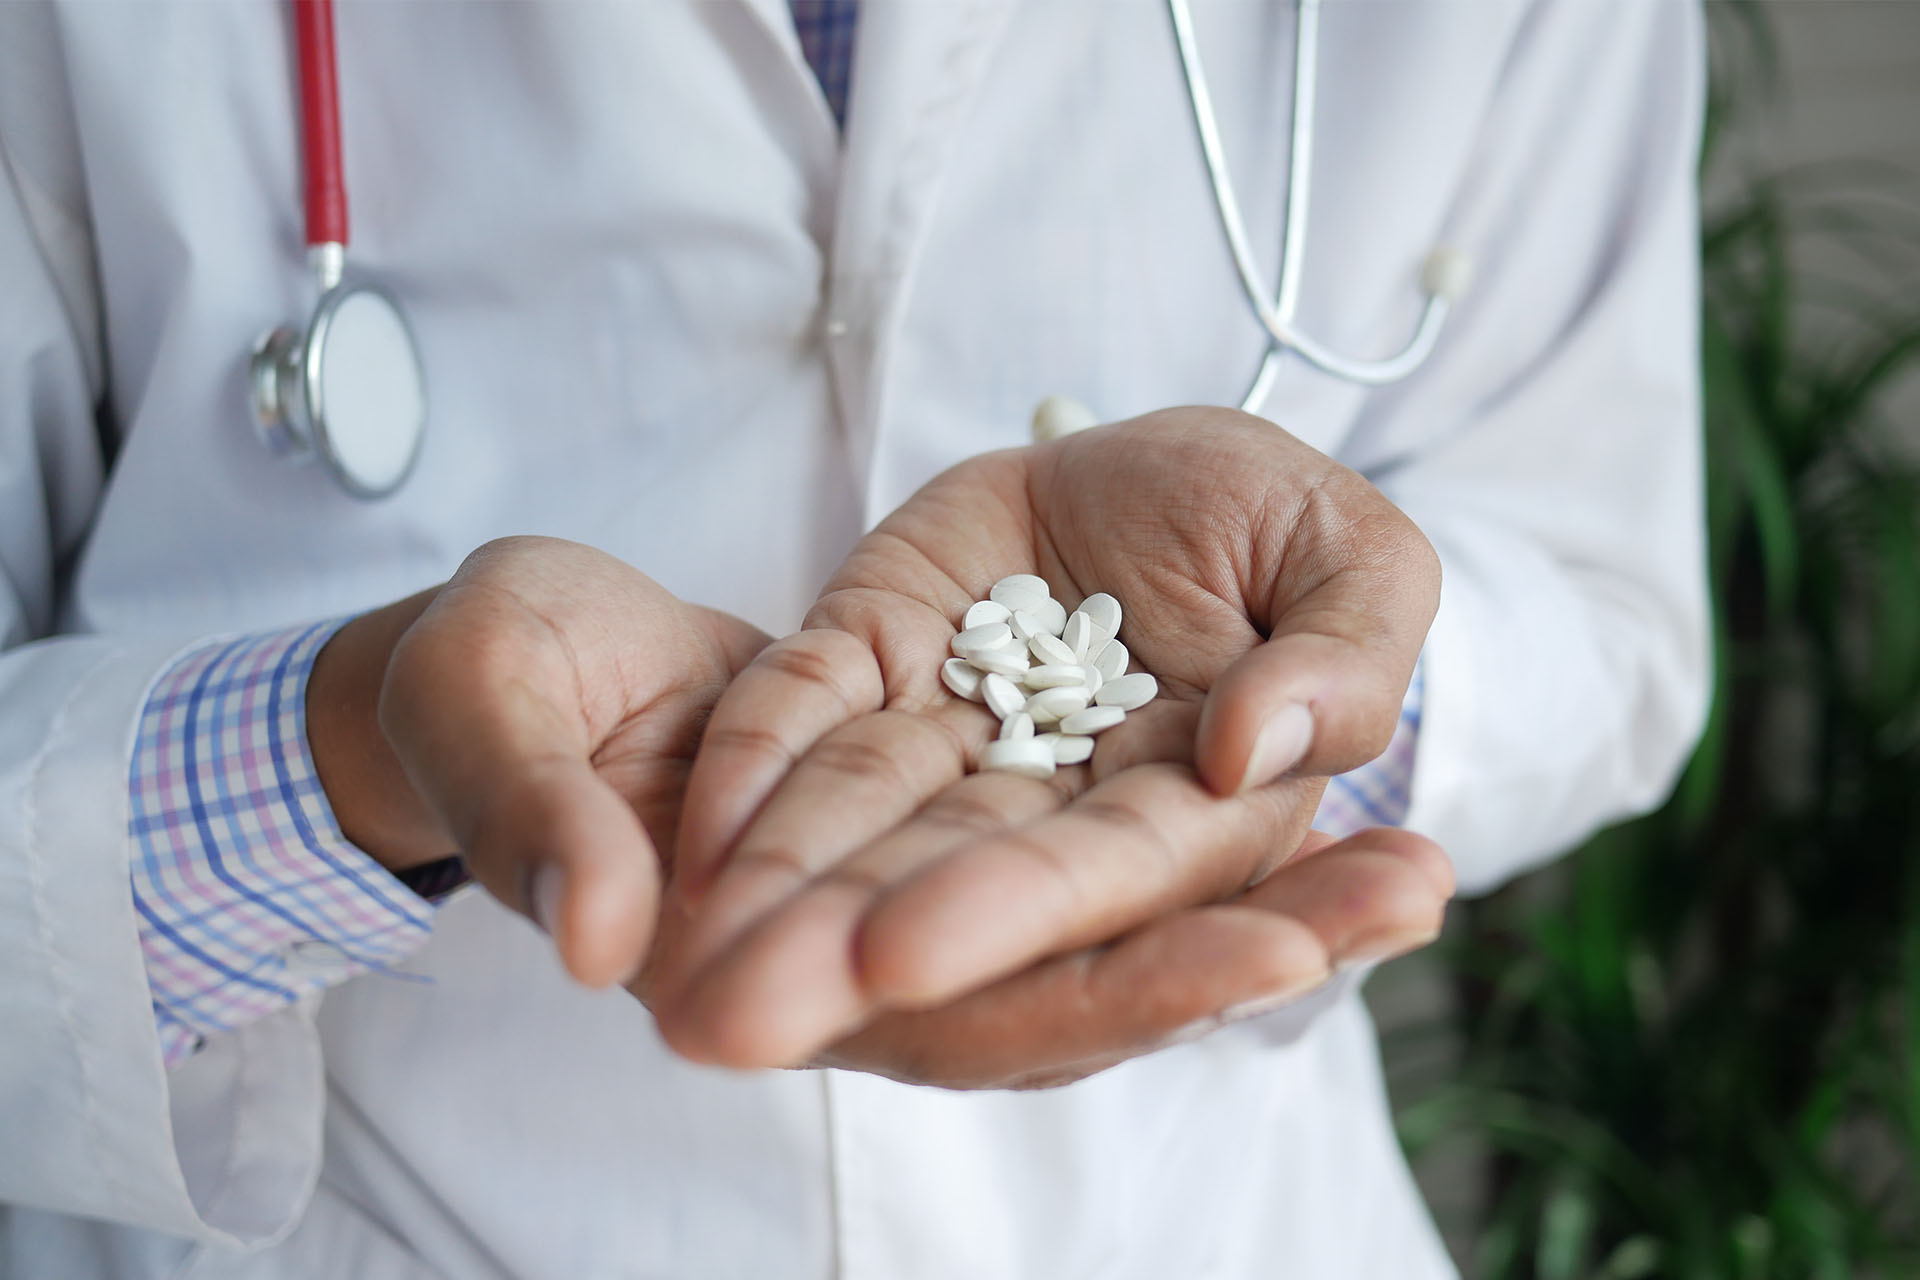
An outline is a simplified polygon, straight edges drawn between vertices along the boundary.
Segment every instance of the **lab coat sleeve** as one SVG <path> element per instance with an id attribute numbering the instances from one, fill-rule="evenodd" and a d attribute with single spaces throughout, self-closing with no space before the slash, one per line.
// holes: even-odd
<path id="1" fill-rule="evenodd" d="M 1601 824 L 1654 806 L 1666 795 L 1704 720 L 1709 666 L 1697 346 L 1698 284 L 1695 176 L 1704 73 L 1700 12 L 1682 0 L 1540 0 L 1524 20 L 1442 234 L 1478 257 L 1477 278 L 1421 374 L 1375 397 L 1353 438 L 1360 465 L 1424 529 L 1443 561 L 1442 603 L 1424 653 L 1425 702 L 1407 826 L 1435 837 L 1454 857 L 1463 891 L 1483 891 L 1573 845 Z"/>
<path id="2" fill-rule="evenodd" d="M 292 1228 L 318 1174 L 323 1079 L 310 1009 L 297 1005 L 211 1045 L 170 1076 L 163 1066 L 129 883 L 128 774 L 131 744 L 149 686 L 187 646 L 189 637 L 50 636 L 56 625 L 60 571 L 79 553 L 106 475 L 93 409 L 103 386 L 87 232 L 75 201 L 77 160 L 61 147 L 57 87 L 28 83 L 58 63 L 10 55 L 0 105 L 0 281 L 0 726 L 0 1203 L 103 1218 L 207 1241 L 257 1243 Z M 0 45 L 13 53 L 35 10 L 1 5 Z"/>

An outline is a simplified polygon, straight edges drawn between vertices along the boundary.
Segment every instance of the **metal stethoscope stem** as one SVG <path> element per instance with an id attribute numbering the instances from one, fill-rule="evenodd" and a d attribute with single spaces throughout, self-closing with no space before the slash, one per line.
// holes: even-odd
<path id="1" fill-rule="evenodd" d="M 1167 0 L 1184 79 L 1221 226 L 1249 307 L 1270 339 L 1258 373 L 1241 405 L 1251 412 L 1267 397 L 1283 354 L 1290 351 L 1326 373 L 1363 385 L 1382 385 L 1406 378 L 1428 358 L 1443 327 L 1453 298 L 1464 290 L 1469 267 L 1463 255 L 1446 247 L 1435 248 L 1423 266 L 1421 285 L 1426 300 L 1413 335 L 1399 352 L 1380 359 L 1360 359 L 1339 354 L 1299 330 L 1296 323 L 1311 200 L 1320 0 L 1296 0 L 1294 77 L 1286 201 L 1279 283 L 1274 301 L 1267 300 L 1263 278 L 1254 257 L 1222 145 L 1211 93 L 1197 47 L 1188 0 Z"/>

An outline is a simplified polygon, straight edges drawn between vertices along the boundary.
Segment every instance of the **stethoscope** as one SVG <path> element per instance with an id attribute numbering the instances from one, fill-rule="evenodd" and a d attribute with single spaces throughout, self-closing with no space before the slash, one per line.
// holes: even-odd
<path id="1" fill-rule="evenodd" d="M 398 490 L 417 460 L 426 425 L 425 385 L 411 332 L 394 300 L 374 286 L 342 283 L 347 239 L 346 197 L 341 153 L 331 0 L 293 0 L 298 45 L 308 253 L 320 298 L 304 330 L 283 326 L 263 338 L 252 355 L 249 380 L 254 417 L 270 447 L 290 457 L 319 457 L 348 492 L 371 500 Z M 1320 0 L 1296 0 L 1294 79 L 1280 279 L 1274 300 L 1269 303 L 1222 148 L 1211 92 L 1196 44 L 1188 0 L 1166 0 L 1188 97 L 1218 217 L 1249 309 L 1268 337 L 1261 364 L 1240 406 L 1251 413 L 1264 402 L 1287 352 L 1334 377 L 1370 387 L 1406 379 L 1430 357 L 1453 303 L 1469 282 L 1467 256 L 1443 244 L 1430 251 L 1420 273 L 1423 307 L 1413 335 L 1397 353 L 1377 360 L 1342 356 L 1298 329 L 1297 319 L 1312 181 Z M 1034 413 L 1035 438 L 1050 439 L 1093 424 L 1097 415 L 1076 400 L 1049 396 Z"/>
<path id="2" fill-rule="evenodd" d="M 404 483 L 418 459 L 426 425 L 426 387 L 413 336 L 396 302 L 376 286 L 343 282 L 348 234 L 347 202 L 342 158 L 331 0 L 293 0 L 299 71 L 308 260 L 319 298 L 304 328 L 279 326 L 256 343 L 249 364 L 249 396 L 255 424 L 270 449 L 284 458 L 321 460 L 343 488 L 356 497 L 375 500 L 392 494 Z"/>
<path id="3" fill-rule="evenodd" d="M 1320 0 L 1296 0 L 1294 78 L 1280 278 L 1274 302 L 1268 302 L 1222 147 L 1211 93 L 1196 43 L 1188 0 L 1166 0 L 1191 110 L 1220 224 L 1248 307 L 1268 337 L 1260 366 L 1239 407 L 1253 413 L 1266 401 L 1285 355 L 1291 352 L 1328 375 L 1369 387 L 1402 381 L 1424 364 L 1434 349 L 1452 305 L 1469 285 L 1472 264 L 1463 252 L 1443 244 L 1428 251 L 1419 279 L 1424 302 L 1414 333 L 1398 353 L 1377 360 L 1341 356 L 1299 329 L 1296 319 L 1302 277 L 1312 179 Z M 1052 440 L 1095 424 L 1099 417 L 1081 402 L 1065 396 L 1049 396 L 1034 411 L 1032 429 L 1036 440 Z"/>

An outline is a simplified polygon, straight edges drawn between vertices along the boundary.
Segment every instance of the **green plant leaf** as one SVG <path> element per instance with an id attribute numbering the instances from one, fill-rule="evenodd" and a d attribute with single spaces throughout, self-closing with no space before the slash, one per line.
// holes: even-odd
<path id="1" fill-rule="evenodd" d="M 1644 1280 L 1659 1273 L 1665 1258 L 1665 1251 L 1659 1241 L 1650 1236 L 1642 1234 L 1629 1237 L 1618 1244 L 1607 1258 L 1597 1273 L 1596 1280 Z"/>
<path id="2" fill-rule="evenodd" d="M 1596 1218 L 1596 1211 L 1589 1194 L 1575 1183 L 1560 1182 L 1551 1188 L 1542 1207 L 1535 1258 L 1535 1273 L 1539 1280 L 1574 1280 L 1587 1270 Z"/>
<path id="3" fill-rule="evenodd" d="M 1800 546 L 1791 487 L 1781 459 L 1767 435 L 1750 419 L 1736 419 L 1734 440 L 1759 549 L 1768 608 L 1776 620 L 1788 617 L 1794 604 L 1799 578 Z"/>

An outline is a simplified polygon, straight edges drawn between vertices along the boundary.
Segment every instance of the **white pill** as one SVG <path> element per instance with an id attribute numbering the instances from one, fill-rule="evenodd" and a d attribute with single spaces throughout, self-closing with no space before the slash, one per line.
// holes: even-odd
<path id="1" fill-rule="evenodd" d="M 1038 604 L 1029 607 L 1028 611 L 1034 614 L 1048 633 L 1057 637 L 1061 635 L 1067 620 L 1067 612 L 1064 606 L 1050 597 Z"/>
<path id="2" fill-rule="evenodd" d="M 993 622 L 962 630 L 954 636 L 951 646 L 953 654 L 962 658 L 969 658 L 975 655 L 1008 646 L 1013 640 L 1013 634 L 1007 623 Z"/>
<path id="3" fill-rule="evenodd" d="M 1018 711 L 1006 718 L 1002 723 L 998 736 L 999 740 L 1008 741 L 1031 738 L 1035 736 L 1036 728 L 1032 717 L 1024 711 Z"/>
<path id="4" fill-rule="evenodd" d="M 983 674 L 962 659 L 950 658 L 944 662 L 941 671 L 941 678 L 946 687 L 957 696 L 976 703 L 983 700 L 982 686 Z"/>
<path id="5" fill-rule="evenodd" d="M 1056 771 L 1052 748 L 1033 737 L 1014 740 L 997 740 L 986 745 L 982 752 L 979 766 L 982 771 L 1000 771 L 1035 779 L 1046 779 Z"/>
<path id="6" fill-rule="evenodd" d="M 1028 689 L 1036 691 L 1049 688 L 1067 686 L 1084 687 L 1088 685 L 1089 668 L 1077 665 L 1055 665 L 1049 664 L 1032 667 L 1025 674 L 1024 683 Z"/>
<path id="7" fill-rule="evenodd" d="M 1022 710 L 1027 702 L 1026 695 L 1013 681 L 997 672 L 986 676 L 982 682 L 982 697 L 987 707 L 1003 720 Z"/>
<path id="8" fill-rule="evenodd" d="M 1087 659 L 1094 632 L 1094 625 L 1090 617 L 1083 612 L 1076 612 L 1067 619 L 1061 637 L 1062 641 L 1073 651 L 1075 663 L 1084 663 Z"/>
<path id="9" fill-rule="evenodd" d="M 1091 701 L 1091 697 L 1085 687 L 1062 686 L 1045 689 L 1037 692 L 1026 700 L 1025 709 L 1037 720 L 1057 720 L 1087 707 Z"/>
<path id="10" fill-rule="evenodd" d="M 1009 624 L 1013 633 L 1023 644 L 1031 641 L 1033 637 L 1044 632 L 1045 628 L 1036 616 L 1024 609 L 1015 611 L 1009 617 Z"/>
<path id="11" fill-rule="evenodd" d="M 1104 682 L 1105 678 L 1098 668 L 1092 665 L 1084 665 L 1080 668 L 1084 676 L 1084 683 L 1091 693 L 1097 695 Z"/>
<path id="12" fill-rule="evenodd" d="M 1078 659 L 1071 648 L 1063 641 L 1050 634 L 1042 633 L 1034 636 L 1029 642 L 1029 648 L 1035 658 L 1045 664 L 1073 666 L 1078 664 Z"/>
<path id="13" fill-rule="evenodd" d="M 1121 676 L 1106 682 L 1096 695 L 1098 705 L 1116 707 L 1129 712 L 1142 706 L 1157 696 L 1158 688 L 1156 678 L 1149 673 L 1141 672 Z"/>
<path id="14" fill-rule="evenodd" d="M 1048 735 L 1056 764 L 1064 766 L 1082 763 L 1089 759 L 1093 753 L 1095 744 L 1092 738 L 1084 735 L 1070 735 L 1056 732 Z"/>
<path id="15" fill-rule="evenodd" d="M 1031 610 L 1050 599 L 1050 588 L 1043 578 L 1028 574 L 1017 574 L 1000 579 L 990 590 L 989 599 L 1012 610 Z"/>
<path id="16" fill-rule="evenodd" d="M 1102 592 L 1089 597 L 1080 604 L 1079 611 L 1086 614 L 1092 623 L 1103 631 L 1110 637 L 1117 636 L 1121 624 L 1122 612 L 1119 602 L 1112 595 Z"/>
<path id="17" fill-rule="evenodd" d="M 1032 437 L 1036 443 L 1046 443 L 1098 424 L 1098 418 L 1092 410 L 1082 403 L 1069 397 L 1054 395 L 1045 398 L 1036 406 L 1031 421 Z"/>
<path id="18" fill-rule="evenodd" d="M 1025 647 L 1008 647 L 989 651 L 966 658 L 968 663 L 983 672 L 996 674 L 1015 680 L 1022 678 L 1031 664 Z"/>
<path id="19" fill-rule="evenodd" d="M 974 604 L 967 610 L 963 620 L 963 629 L 968 629 L 996 622 L 1007 622 L 1011 612 L 1005 605 L 991 600 L 983 600 Z"/>
<path id="20" fill-rule="evenodd" d="M 1111 641 L 1093 657 L 1093 664 L 1107 681 L 1112 681 L 1125 674 L 1130 658 L 1129 652 L 1123 643 L 1116 639 Z"/>
<path id="21" fill-rule="evenodd" d="M 1125 719 L 1126 711 L 1116 706 L 1091 706 L 1062 717 L 1059 722 L 1059 731 L 1064 735 L 1093 735 L 1120 724 Z"/>

